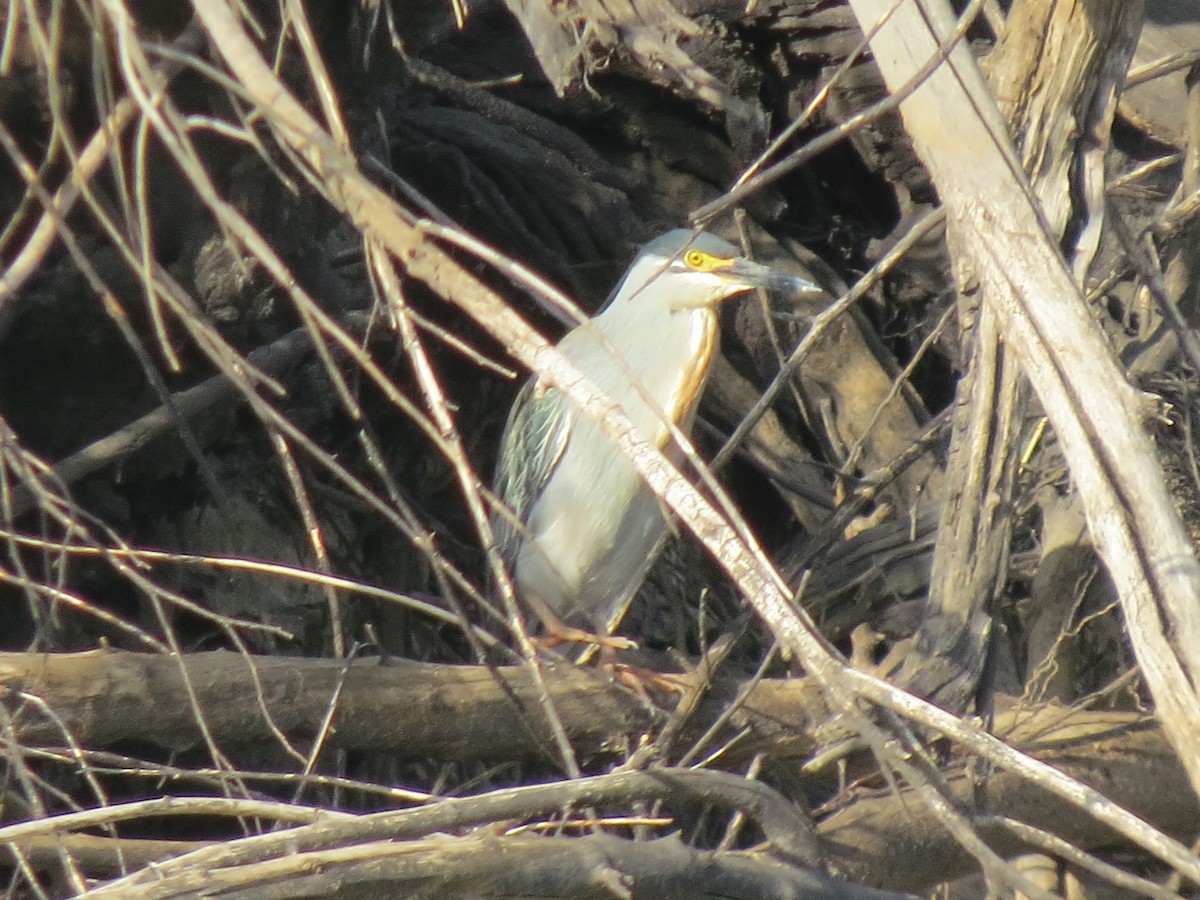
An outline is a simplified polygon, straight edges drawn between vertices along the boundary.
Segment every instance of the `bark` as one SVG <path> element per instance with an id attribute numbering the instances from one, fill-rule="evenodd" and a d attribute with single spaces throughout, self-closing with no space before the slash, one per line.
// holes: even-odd
<path id="1" fill-rule="evenodd" d="M 1066 458 L 1081 492 L 1090 530 L 1117 586 L 1133 645 L 1165 729 L 1188 770 L 1194 788 L 1200 788 L 1200 700 L 1195 689 L 1200 670 L 1200 566 L 1166 488 L 1144 425 L 1145 413 L 1086 308 L 1057 247 L 1032 203 L 1002 122 L 975 63 L 961 45 L 901 107 L 907 127 L 932 174 L 964 247 L 965 277 L 979 283 L 986 304 L 994 306 L 1005 340 L 1018 356 L 1062 442 Z M 915 5 L 903 6 L 875 37 L 872 48 L 890 86 L 897 88 L 924 63 L 954 28 L 946 5 L 935 3 L 919 7 L 937 24 L 932 32 Z M 867 30 L 885 14 L 885 4 L 856 0 L 851 4 Z M 957 123 L 954 139 L 950 142 L 941 124 L 949 118 Z"/>
<path id="2" fill-rule="evenodd" d="M 334 704 L 325 745 L 330 749 L 394 749 L 406 756 L 459 760 L 539 759 L 548 751 L 531 674 L 523 667 L 496 670 L 404 662 L 389 666 L 365 659 L 347 667 L 335 660 L 251 657 L 222 652 L 191 654 L 181 660 L 157 655 L 102 651 L 82 654 L 7 654 L 0 657 L 0 681 L 16 700 L 18 690 L 40 697 L 58 718 L 51 722 L 32 706 L 18 707 L 18 736 L 24 746 L 61 744 L 64 726 L 76 745 L 97 748 L 136 740 L 184 751 L 202 741 L 197 714 L 214 740 L 236 759 L 239 746 L 275 741 L 281 733 L 303 747 L 319 733 Z M 1030 708 L 1006 699 L 996 722 L 996 733 L 1093 787 L 1169 833 L 1187 834 L 1198 810 L 1185 774 L 1159 728 L 1139 714 L 1065 709 L 1053 704 Z M 879 796 L 870 790 L 821 822 L 816 831 L 829 866 L 855 881 L 912 891 L 969 870 L 971 859 L 909 791 Z M 765 680 L 752 685 L 722 678 L 711 685 L 676 738 L 683 743 L 697 739 L 740 698 L 726 728 L 742 735 L 721 759 L 733 767 L 764 753 L 770 771 L 784 772 L 815 751 L 814 726 L 827 715 L 819 687 L 807 679 Z M 581 755 L 612 754 L 672 721 L 669 711 L 650 712 L 639 697 L 592 672 L 569 667 L 549 673 L 553 702 Z M 987 814 L 1004 814 L 1064 836 L 1086 849 L 1111 845 L 1114 833 L 1019 775 L 997 770 L 983 781 Z M 960 802 L 978 801 L 979 779 L 960 756 L 947 766 L 948 781 Z M 984 832 L 1000 851 L 1012 854 L 1024 844 L 994 829 Z M 696 676 L 678 678 L 688 692 L 698 687 Z"/>

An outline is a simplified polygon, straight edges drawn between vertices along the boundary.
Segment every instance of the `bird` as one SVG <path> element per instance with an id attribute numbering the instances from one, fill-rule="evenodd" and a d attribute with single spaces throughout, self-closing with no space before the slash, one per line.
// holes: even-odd
<path id="1" fill-rule="evenodd" d="M 550 645 L 567 641 L 626 647 L 630 642 L 609 637 L 610 619 L 627 604 L 642 583 L 661 546 L 670 519 L 659 500 L 609 436 L 557 390 L 534 375 L 523 385 L 511 409 L 501 440 L 493 487 L 496 504 L 490 520 L 494 539 L 518 598 L 540 619 Z M 556 346 L 598 390 L 619 403 L 639 434 L 675 458 L 668 421 L 688 434 L 719 342 L 718 305 L 727 298 L 758 288 L 809 294 L 823 290 L 815 283 L 744 258 L 733 244 L 706 232 L 675 228 L 644 245 L 599 312 L 567 333 Z"/>

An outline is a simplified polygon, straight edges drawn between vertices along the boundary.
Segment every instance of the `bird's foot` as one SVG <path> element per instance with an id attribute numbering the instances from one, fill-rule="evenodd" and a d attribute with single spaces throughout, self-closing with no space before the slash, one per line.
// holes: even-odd
<path id="1" fill-rule="evenodd" d="M 646 688 L 651 688 L 664 693 L 684 694 L 688 688 L 686 677 L 677 673 L 660 672 L 650 668 L 621 662 L 610 661 L 602 664 L 602 668 L 618 683 L 634 691 L 645 701 L 649 700 Z"/>
<path id="2" fill-rule="evenodd" d="M 599 634 L 559 623 L 546 623 L 547 634 L 533 639 L 534 643 L 546 649 L 552 649 L 565 644 L 578 644 L 599 646 L 602 650 L 613 651 L 637 649 L 638 645 L 633 641 L 619 636 Z"/>

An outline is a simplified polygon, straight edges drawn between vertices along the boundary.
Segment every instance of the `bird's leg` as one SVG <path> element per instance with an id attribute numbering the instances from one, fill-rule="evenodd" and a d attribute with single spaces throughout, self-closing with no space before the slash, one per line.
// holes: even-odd
<path id="1" fill-rule="evenodd" d="M 595 633 L 566 624 L 546 603 L 532 594 L 522 597 L 540 621 L 546 633 L 545 637 L 540 637 L 534 640 L 548 649 L 567 643 L 596 645 L 606 650 L 622 650 L 637 649 L 637 644 L 631 640 L 613 635 Z"/>

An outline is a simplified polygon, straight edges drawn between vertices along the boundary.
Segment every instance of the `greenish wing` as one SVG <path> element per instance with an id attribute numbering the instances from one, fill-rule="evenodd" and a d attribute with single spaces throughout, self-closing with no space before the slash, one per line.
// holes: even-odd
<path id="1" fill-rule="evenodd" d="M 527 522 L 532 507 L 552 475 L 565 450 L 572 426 L 573 416 L 570 406 L 556 389 L 545 389 L 538 393 L 536 379 L 531 379 L 519 392 L 505 428 L 494 485 L 497 496 L 506 503 L 518 521 Z M 497 514 L 493 519 L 494 533 L 502 555 L 511 562 L 519 545 L 518 530 L 506 515 Z"/>

